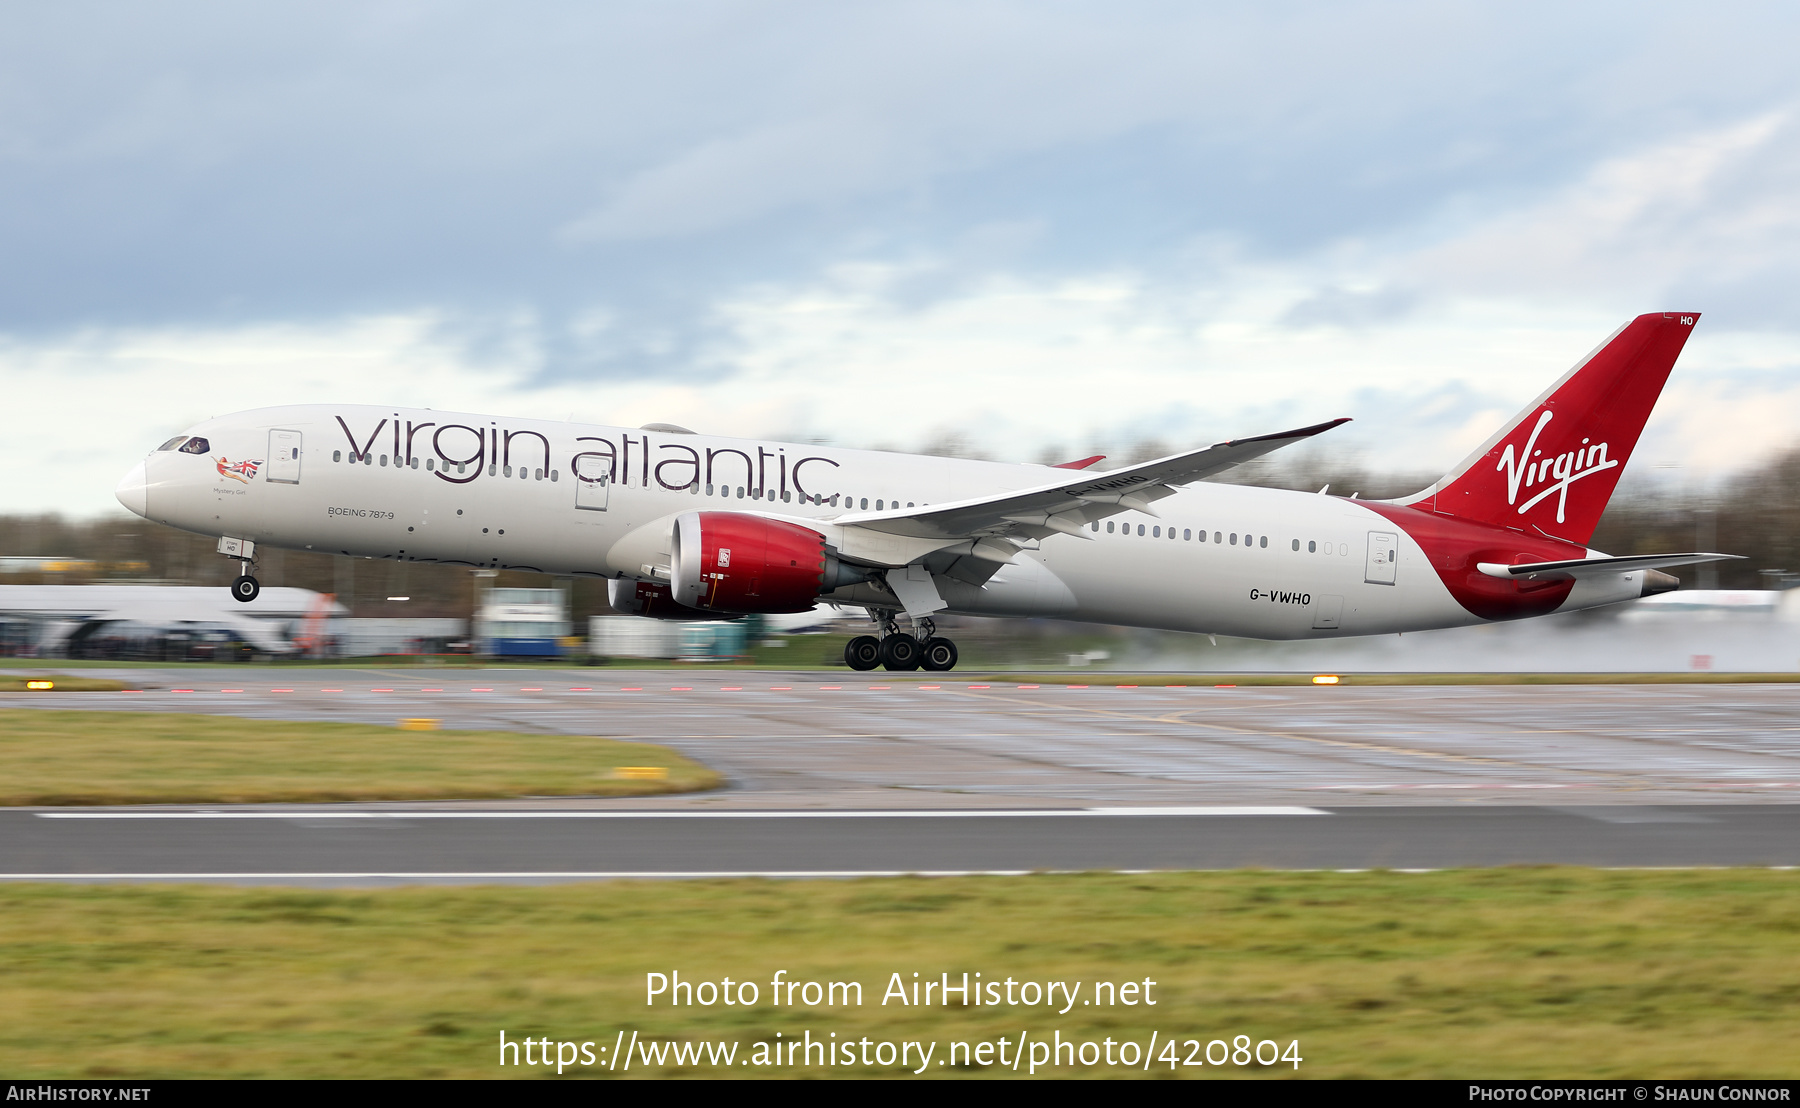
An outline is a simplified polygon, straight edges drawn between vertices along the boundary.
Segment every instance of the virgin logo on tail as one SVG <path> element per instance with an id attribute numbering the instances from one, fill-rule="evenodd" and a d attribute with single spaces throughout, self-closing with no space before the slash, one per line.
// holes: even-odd
<path id="1" fill-rule="evenodd" d="M 1608 457 L 1609 443 L 1592 444 L 1585 437 L 1578 448 L 1545 459 L 1535 447 L 1539 437 L 1555 414 L 1547 409 L 1539 417 L 1521 452 L 1516 457 L 1512 443 L 1506 446 L 1495 469 L 1507 472 L 1508 505 L 1517 505 L 1517 512 L 1521 516 L 1554 494 L 1558 499 L 1556 520 L 1559 524 L 1565 522 L 1568 488 L 1576 481 L 1619 466 L 1621 461 Z M 1521 504 L 1517 503 L 1521 490 L 1528 492 L 1536 486 L 1548 484 Z"/>

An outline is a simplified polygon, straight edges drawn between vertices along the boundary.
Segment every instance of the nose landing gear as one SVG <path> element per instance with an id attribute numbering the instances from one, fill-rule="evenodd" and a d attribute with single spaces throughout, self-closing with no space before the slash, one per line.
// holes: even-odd
<path id="1" fill-rule="evenodd" d="M 250 540 L 221 536 L 215 552 L 239 561 L 240 573 L 231 583 L 230 592 L 233 599 L 241 603 L 248 603 L 255 600 L 260 593 L 261 587 L 254 575 L 255 562 L 255 543 Z"/>
<path id="2" fill-rule="evenodd" d="M 958 653 L 952 640 L 936 636 L 934 623 L 926 617 L 915 620 L 915 634 L 907 634 L 899 629 L 894 612 L 871 613 L 881 625 L 881 637 L 866 635 L 852 638 L 845 648 L 845 662 L 852 670 L 869 671 L 881 666 L 890 671 L 910 671 L 920 669 L 936 672 L 949 671 L 957 663 Z"/>

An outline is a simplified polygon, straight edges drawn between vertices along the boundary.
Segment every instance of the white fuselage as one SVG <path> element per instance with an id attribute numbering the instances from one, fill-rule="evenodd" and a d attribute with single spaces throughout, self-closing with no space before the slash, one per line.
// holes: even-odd
<path id="1" fill-rule="evenodd" d="M 320 405 L 261 409 L 208 421 L 187 432 L 209 440 L 206 454 L 155 451 L 144 462 L 145 515 L 188 531 L 348 556 L 597 577 L 652 579 L 658 536 L 673 515 L 696 510 L 748 512 L 816 527 L 834 544 L 840 518 L 895 508 L 945 503 L 1043 485 L 1059 473 L 1048 467 L 410 409 Z M 982 587 L 944 577 L 937 583 L 949 611 L 976 615 L 1033 616 L 1274 639 L 1376 634 L 1485 622 L 1456 601 L 1415 539 L 1368 504 L 1346 498 L 1201 482 L 1155 503 L 1155 515 L 1128 511 L 1084 530 L 1085 539 L 1061 534 L 1033 542 Z M 1639 596 L 1640 573 L 1578 583 L 1560 608 L 1585 607 Z M 829 594 L 829 601 L 892 608 L 892 597 L 867 584 Z"/>

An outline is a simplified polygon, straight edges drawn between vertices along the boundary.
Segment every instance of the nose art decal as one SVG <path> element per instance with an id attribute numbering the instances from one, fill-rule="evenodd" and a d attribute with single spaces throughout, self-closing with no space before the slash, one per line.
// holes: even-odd
<path id="1" fill-rule="evenodd" d="M 263 464 L 263 460 L 248 460 L 230 464 L 228 457 L 221 456 L 215 459 L 218 472 L 221 476 L 247 483 L 254 478 L 259 468 Z"/>

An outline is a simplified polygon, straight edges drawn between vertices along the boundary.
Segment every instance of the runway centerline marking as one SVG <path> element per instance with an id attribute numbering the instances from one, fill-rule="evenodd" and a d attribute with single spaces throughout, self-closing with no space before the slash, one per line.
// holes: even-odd
<path id="1" fill-rule="evenodd" d="M 1327 809 L 1286 805 L 1282 806 L 1152 807 L 1109 807 L 1054 809 L 928 809 L 819 811 L 807 810 L 694 811 L 676 810 L 616 811 L 551 810 L 543 811 L 333 811 L 311 810 L 270 811 L 36 812 L 38 818 L 80 820 L 222 820 L 245 819 L 282 820 L 326 818 L 335 819 L 407 820 L 446 819 L 829 819 L 1147 817 L 1311 816 L 1330 815 Z"/>

